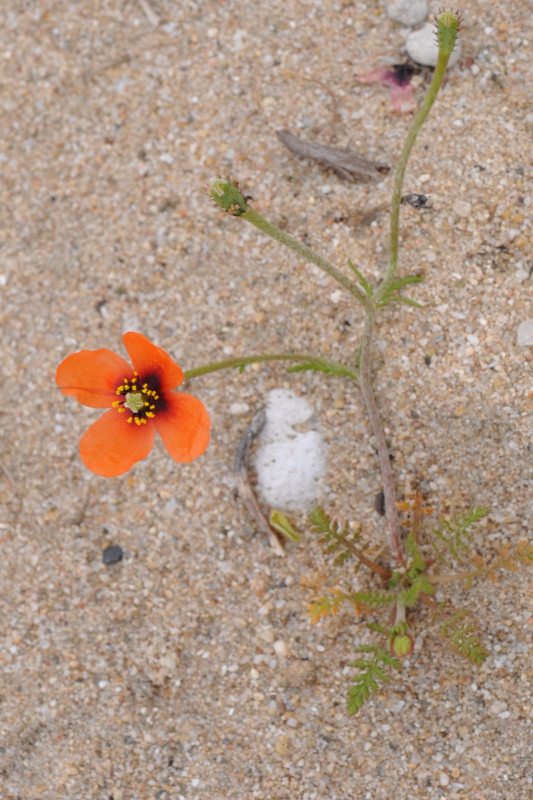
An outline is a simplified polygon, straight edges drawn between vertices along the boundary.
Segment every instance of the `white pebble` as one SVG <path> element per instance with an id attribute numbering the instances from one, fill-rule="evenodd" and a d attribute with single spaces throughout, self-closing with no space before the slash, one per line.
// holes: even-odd
<path id="1" fill-rule="evenodd" d="M 304 398 L 296 396 L 292 391 L 281 389 L 270 391 L 267 400 L 266 423 L 260 435 L 259 446 L 255 460 L 258 487 L 269 506 L 284 510 L 308 510 L 316 501 L 326 469 L 325 443 L 320 433 L 314 429 L 311 420 L 314 411 Z M 302 429 L 304 423 L 308 424 Z"/>
<path id="2" fill-rule="evenodd" d="M 284 658 L 288 656 L 289 651 L 286 643 L 282 640 L 278 640 L 274 642 L 274 650 L 277 656 Z"/>
<path id="3" fill-rule="evenodd" d="M 436 42 L 435 27 L 433 23 L 427 23 L 419 29 L 410 33 L 406 40 L 406 49 L 408 54 L 414 62 L 427 66 L 435 66 L 437 62 L 438 52 L 438 46 Z M 450 67 L 459 60 L 461 53 L 461 42 L 458 40 L 448 62 Z"/>
<path id="4" fill-rule="evenodd" d="M 229 410 L 231 415 L 237 416 L 242 415 L 247 413 L 250 409 L 249 405 L 243 402 L 237 402 L 230 404 Z"/>

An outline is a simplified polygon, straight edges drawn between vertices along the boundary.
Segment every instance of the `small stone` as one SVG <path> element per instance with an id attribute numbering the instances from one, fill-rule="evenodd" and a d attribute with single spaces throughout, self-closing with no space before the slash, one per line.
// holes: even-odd
<path id="1" fill-rule="evenodd" d="M 250 407 L 247 403 L 243 402 L 235 402 L 230 405 L 229 410 L 231 415 L 235 416 L 239 416 L 245 414 L 249 411 Z"/>
<path id="2" fill-rule="evenodd" d="M 427 0 L 389 0 L 386 9 L 387 16 L 394 21 L 408 27 L 413 27 L 420 24 L 426 19 L 428 12 L 428 5 Z"/>
<path id="3" fill-rule="evenodd" d="M 121 561 L 123 557 L 123 551 L 119 545 L 108 545 L 103 551 L 102 558 L 104 565 L 111 565 L 117 563 Z"/>
<path id="4" fill-rule="evenodd" d="M 522 321 L 518 327 L 517 336 L 517 342 L 518 346 L 529 346 L 533 345 L 533 319 L 528 319 L 523 321 Z"/>
<path id="5" fill-rule="evenodd" d="M 437 63 L 438 51 L 438 46 L 436 42 L 435 27 L 432 23 L 427 23 L 419 29 L 410 33 L 406 40 L 406 50 L 410 58 L 417 63 L 422 65 L 434 67 Z M 461 53 L 461 42 L 458 40 L 448 62 L 450 67 L 459 60 Z"/>
<path id="6" fill-rule="evenodd" d="M 459 217 L 464 218 L 468 218 L 471 214 L 472 210 L 472 206 L 470 202 L 462 200 L 456 200 L 452 207 L 453 212 Z"/>
<path id="7" fill-rule="evenodd" d="M 489 713 L 496 715 L 500 715 L 507 710 L 507 705 L 504 701 L 500 700 L 495 700 L 488 708 Z"/>
<path id="8" fill-rule="evenodd" d="M 274 643 L 274 651 L 278 657 L 286 658 L 289 654 L 289 650 L 287 644 L 282 640 L 276 640 Z"/>

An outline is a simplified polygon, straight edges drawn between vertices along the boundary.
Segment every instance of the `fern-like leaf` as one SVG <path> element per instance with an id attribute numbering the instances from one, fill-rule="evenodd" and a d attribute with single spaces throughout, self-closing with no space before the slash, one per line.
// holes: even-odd
<path id="1" fill-rule="evenodd" d="M 341 606 L 344 602 L 349 601 L 353 602 L 352 596 L 339 591 L 335 591 L 328 595 L 318 598 L 308 605 L 308 613 L 312 624 L 316 624 L 321 619 L 330 614 L 334 615 L 338 613 Z"/>
<path id="2" fill-rule="evenodd" d="M 405 545 L 410 560 L 409 577 L 414 578 L 418 574 L 422 572 L 426 569 L 426 564 L 419 549 L 414 536 L 413 533 L 409 533 L 406 538 Z"/>
<path id="3" fill-rule="evenodd" d="M 375 645 L 365 645 L 357 648 L 359 652 L 370 654 L 371 658 L 362 658 L 352 662 L 351 666 L 359 670 L 348 692 L 347 705 L 348 714 L 352 715 L 358 712 L 368 698 L 373 694 L 377 694 L 385 683 L 390 679 L 386 671 L 391 669 L 401 670 L 401 664 L 399 660 L 387 651 Z"/>
<path id="4" fill-rule="evenodd" d="M 457 516 L 450 521 L 443 521 L 440 529 L 433 530 L 432 543 L 441 561 L 446 561 L 444 554 L 446 550 L 452 558 L 461 563 L 463 563 L 470 550 L 470 544 L 473 534 L 471 527 L 477 522 L 484 518 L 490 511 L 484 507 L 475 507 L 462 514 Z M 444 546 L 444 550 L 438 547 L 437 543 Z M 436 543 L 433 539 L 437 539 Z"/>
<path id="5" fill-rule="evenodd" d="M 485 661 L 488 655 L 488 651 L 481 641 L 477 633 L 473 624 L 465 620 L 466 615 L 465 612 L 459 611 L 440 625 L 439 629 L 442 637 L 450 642 L 451 645 L 456 652 L 474 664 L 479 665 Z"/>
<path id="6" fill-rule="evenodd" d="M 396 595 L 391 592 L 362 592 L 355 592 L 350 595 L 350 600 L 356 607 L 361 608 L 375 609 L 384 608 L 393 605 L 396 600 Z"/>
<path id="7" fill-rule="evenodd" d="M 418 601 L 420 594 L 433 595 L 435 590 L 429 579 L 424 574 L 420 574 L 415 577 L 408 589 L 407 589 L 400 593 L 403 604 L 407 607 L 414 607 Z"/>
<path id="8" fill-rule="evenodd" d="M 360 538 L 358 532 L 351 532 L 348 526 L 340 527 L 336 525 L 321 507 L 317 506 L 310 512 L 310 523 L 315 532 L 319 534 L 321 543 L 325 546 L 326 552 L 332 554 L 336 553 L 335 563 L 339 564 L 343 563 L 354 554 L 353 548 Z"/>

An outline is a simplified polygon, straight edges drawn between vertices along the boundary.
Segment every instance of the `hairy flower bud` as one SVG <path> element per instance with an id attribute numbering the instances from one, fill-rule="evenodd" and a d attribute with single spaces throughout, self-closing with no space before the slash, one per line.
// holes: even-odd
<path id="1" fill-rule="evenodd" d="M 209 193 L 217 205 L 232 215 L 238 216 L 244 214 L 248 209 L 248 201 L 250 198 L 242 194 L 236 181 L 221 178 L 212 180 L 209 186 Z"/>
<path id="2" fill-rule="evenodd" d="M 462 20 L 462 18 L 458 10 L 454 11 L 450 9 L 440 11 L 433 17 L 436 25 L 437 41 L 440 53 L 445 56 L 450 56 L 456 44 Z"/>

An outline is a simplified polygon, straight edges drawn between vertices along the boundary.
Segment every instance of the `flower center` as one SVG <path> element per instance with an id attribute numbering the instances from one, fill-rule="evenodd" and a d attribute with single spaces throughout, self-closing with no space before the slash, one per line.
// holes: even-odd
<path id="1" fill-rule="evenodd" d="M 138 375 L 135 371 L 132 379 L 126 378 L 123 381 L 116 389 L 116 394 L 121 398 L 113 402 L 113 407 L 116 407 L 119 413 L 125 413 L 127 408 L 132 414 L 127 418 L 127 423 L 134 423 L 138 425 L 146 424 L 148 419 L 155 417 L 156 408 L 157 402 L 160 398 L 157 390 L 150 387 L 148 381 L 141 383 Z"/>

